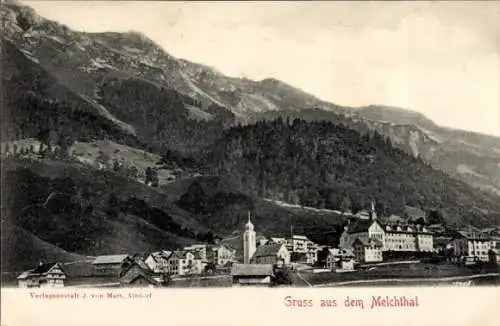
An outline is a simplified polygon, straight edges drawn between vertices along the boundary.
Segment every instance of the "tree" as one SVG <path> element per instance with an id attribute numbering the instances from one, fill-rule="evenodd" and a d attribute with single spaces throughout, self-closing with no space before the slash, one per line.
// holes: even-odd
<path id="1" fill-rule="evenodd" d="M 110 216 L 115 218 L 118 216 L 119 210 L 119 201 L 115 194 L 113 193 L 111 193 L 108 199 L 106 213 Z"/>
<path id="2" fill-rule="evenodd" d="M 340 209 L 343 214 L 351 210 L 351 206 L 352 206 L 351 202 L 348 196 L 345 196 L 342 201 Z"/>
<path id="3" fill-rule="evenodd" d="M 145 183 L 154 187 L 157 187 L 158 185 L 159 180 L 158 178 L 157 171 L 154 169 L 148 166 L 145 172 Z"/>
<path id="4" fill-rule="evenodd" d="M 290 274 L 289 268 L 286 266 L 284 266 L 280 268 L 276 267 L 274 269 L 274 274 L 273 283 L 275 286 L 284 285 L 290 285 L 292 284 L 292 280 Z"/>
<path id="5" fill-rule="evenodd" d="M 120 163 L 116 160 L 114 160 L 113 165 L 113 169 L 115 172 L 119 172 L 120 168 Z"/>
<path id="6" fill-rule="evenodd" d="M 423 217 L 419 217 L 415 222 L 415 224 L 422 225 L 422 226 L 426 224 L 425 219 Z"/>

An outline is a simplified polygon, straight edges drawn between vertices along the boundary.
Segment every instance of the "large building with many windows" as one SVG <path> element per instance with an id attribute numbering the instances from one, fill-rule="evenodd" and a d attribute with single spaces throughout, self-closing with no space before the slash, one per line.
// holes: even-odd
<path id="1" fill-rule="evenodd" d="M 381 243 L 381 251 L 399 251 L 414 252 L 418 251 L 425 252 L 433 252 L 433 235 L 423 226 L 418 225 L 384 224 L 377 220 L 371 220 L 358 220 L 347 226 L 340 238 L 340 242 L 339 246 L 342 248 L 351 248 L 355 240 L 359 239 L 363 242 L 367 242 L 370 240 L 376 240 Z"/>

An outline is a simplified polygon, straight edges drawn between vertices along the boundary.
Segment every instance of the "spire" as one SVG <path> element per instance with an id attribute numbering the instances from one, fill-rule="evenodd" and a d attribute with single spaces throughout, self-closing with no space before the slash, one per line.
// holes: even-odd
<path id="1" fill-rule="evenodd" d="M 373 220 L 377 219 L 377 217 L 375 207 L 375 201 L 373 197 L 372 196 L 371 207 L 371 219 Z"/>
<path id="2" fill-rule="evenodd" d="M 248 211 L 248 221 L 245 226 L 245 230 L 248 231 L 253 231 L 254 227 L 251 221 L 251 218 L 250 211 Z"/>

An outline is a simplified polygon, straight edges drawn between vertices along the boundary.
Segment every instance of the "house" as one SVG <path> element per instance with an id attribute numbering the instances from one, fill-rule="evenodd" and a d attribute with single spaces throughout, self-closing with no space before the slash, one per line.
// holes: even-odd
<path id="1" fill-rule="evenodd" d="M 374 239 L 369 239 L 367 240 L 363 238 L 357 238 L 353 244 L 354 252 L 356 259 L 359 263 L 368 263 L 383 262 L 382 252 L 382 248 L 383 246 L 380 240 Z"/>
<path id="2" fill-rule="evenodd" d="M 318 261 L 318 249 L 316 248 L 309 248 L 307 252 L 306 263 L 311 265 L 315 265 Z"/>
<path id="3" fill-rule="evenodd" d="M 158 287 L 166 285 L 166 278 L 165 274 L 157 273 L 148 267 L 144 261 L 140 260 L 136 260 L 131 264 L 124 269 L 120 278 L 120 286 L 125 287 Z"/>
<path id="4" fill-rule="evenodd" d="M 204 268 L 201 257 L 199 251 L 195 251 L 177 250 L 169 257 L 168 261 L 169 269 L 169 273 L 173 275 L 180 275 L 178 276 L 187 275 L 192 275 L 201 274 Z"/>
<path id="5" fill-rule="evenodd" d="M 303 253 L 307 253 L 307 246 L 310 241 L 306 236 L 302 235 L 292 235 L 292 237 L 286 241 L 286 245 L 288 250 L 291 252 Z"/>
<path id="6" fill-rule="evenodd" d="M 123 268 L 125 268 L 134 261 L 130 255 L 123 254 L 121 255 L 110 255 L 98 256 L 92 263 L 94 269 L 95 275 L 100 276 L 119 276 Z"/>
<path id="7" fill-rule="evenodd" d="M 474 260 L 477 259 L 483 261 L 488 261 L 489 259 L 488 252 L 491 248 L 491 238 L 487 235 L 481 232 L 475 231 L 459 231 L 453 236 L 452 240 L 454 252 L 454 257 L 460 257 L 464 259 L 470 259 Z"/>
<path id="8" fill-rule="evenodd" d="M 492 257 L 489 258 L 490 262 L 496 262 L 497 264 L 500 263 L 500 239 L 497 238 L 497 239 L 491 242 L 491 248 L 492 254 L 491 252 Z"/>
<path id="9" fill-rule="evenodd" d="M 201 257 L 202 261 L 206 261 L 207 259 L 207 255 L 208 245 L 206 244 L 195 244 L 184 248 L 185 251 L 191 251 L 191 252 L 195 251 L 199 252 L 199 256 Z"/>
<path id="10" fill-rule="evenodd" d="M 353 251 L 351 249 L 339 248 L 332 248 L 328 249 L 328 253 L 326 259 L 326 268 L 334 271 L 339 269 L 346 270 L 353 270 L 354 266 L 354 260 L 355 256 Z"/>
<path id="11" fill-rule="evenodd" d="M 285 244 L 276 244 L 272 244 L 264 245 L 257 248 L 251 260 L 251 263 L 256 264 L 267 264 L 276 265 L 281 259 L 285 265 L 290 264 L 290 253 L 287 248 Z"/>
<path id="12" fill-rule="evenodd" d="M 56 287 L 64 287 L 65 283 L 67 279 L 67 275 L 63 268 L 61 264 L 57 263 L 48 263 L 46 264 L 41 264 L 34 269 L 26 271 L 21 274 L 17 277 L 18 287 L 23 288 L 30 288 L 37 287 L 35 288 Z"/>
<path id="13" fill-rule="evenodd" d="M 168 272 L 169 270 L 169 266 L 168 261 L 169 257 L 173 254 L 173 251 L 169 251 L 163 250 L 164 251 L 160 251 L 149 254 L 144 261 L 147 266 L 153 271 L 157 273 L 161 273 Z"/>
<path id="14" fill-rule="evenodd" d="M 273 269 L 273 265 L 269 264 L 233 264 L 231 271 L 232 281 L 234 286 L 270 286 L 272 283 L 274 274 Z"/>
<path id="15" fill-rule="evenodd" d="M 213 246 L 209 247 L 207 254 L 207 261 L 218 266 L 223 266 L 234 261 L 235 251 L 235 250 L 231 248 L 226 245 L 215 245 L 217 246 Z"/>

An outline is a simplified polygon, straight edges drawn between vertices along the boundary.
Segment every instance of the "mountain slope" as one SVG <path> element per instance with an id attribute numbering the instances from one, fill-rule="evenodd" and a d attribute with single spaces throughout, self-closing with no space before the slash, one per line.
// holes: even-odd
<path id="1" fill-rule="evenodd" d="M 274 114 L 278 112 L 302 118 L 312 115 L 303 109 L 319 108 L 324 111 L 318 116 L 339 114 L 346 125 L 359 131 L 377 131 L 398 147 L 429 162 L 435 167 L 472 185 L 492 193 L 500 194 L 500 138 L 493 137 L 440 127 L 422 115 L 411 111 L 375 105 L 361 108 L 349 108 L 326 102 L 275 79 L 265 79 L 261 81 L 228 77 L 210 67 L 174 57 L 140 33 L 86 33 L 73 31 L 65 26 L 40 17 L 30 8 L 15 3 L 0 5 L 2 13 L 6 19 L 5 38 L 14 44 L 24 56 L 50 73 L 57 81 L 99 110 L 102 115 L 122 126 L 128 126 L 136 131 L 140 141 L 148 144 L 151 150 L 162 151 L 168 148 L 194 152 L 221 137 L 221 131 L 235 122 L 247 123 L 255 120 L 261 114 Z"/>
<path id="2" fill-rule="evenodd" d="M 304 119 L 308 121 L 327 121 L 335 123 L 340 123 L 361 133 L 372 133 L 376 131 L 384 137 L 390 139 L 393 145 L 416 157 L 419 157 L 433 166 L 473 186 L 492 194 L 500 195 L 500 138 L 486 135 L 440 127 L 420 114 L 404 110 L 391 108 L 388 112 L 384 107 L 371 107 L 354 111 L 348 116 L 323 110 L 319 108 L 299 110 L 292 112 L 281 111 L 256 113 L 251 114 L 250 122 L 256 122 L 262 120 L 272 120 L 278 117 Z"/>
<path id="3" fill-rule="evenodd" d="M 37 265 L 40 261 L 44 262 L 63 261 L 78 261 L 88 259 L 84 256 L 71 253 L 64 250 L 42 240 L 22 228 L 2 223 L 2 272 L 9 271 L 15 271 L 19 272 Z"/>
<path id="4" fill-rule="evenodd" d="M 207 172 L 221 176 L 228 185 L 245 193 L 308 206 L 340 209 L 344 200 L 348 198 L 352 209 L 356 211 L 367 206 L 372 195 L 376 198 L 384 214 L 402 214 L 406 204 L 428 210 L 441 208 L 449 225 L 462 226 L 471 225 L 484 226 L 500 222 L 500 202 L 494 195 L 484 194 L 462 182 L 449 177 L 444 173 L 433 169 L 421 160 L 396 149 L 378 133 L 362 136 L 354 130 L 335 124 L 323 122 L 307 122 L 303 120 L 288 121 L 279 119 L 269 122 L 261 122 L 248 126 L 231 128 L 223 139 L 216 142 L 206 157 Z"/>

